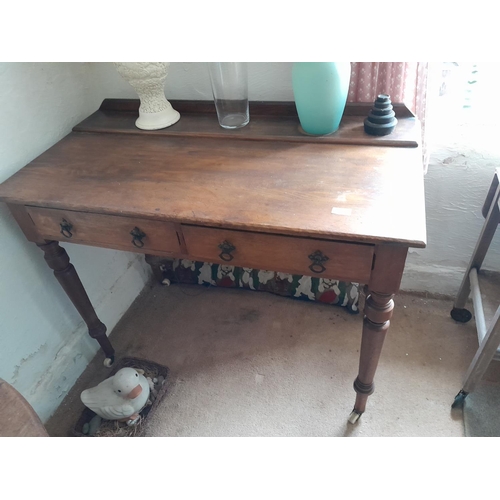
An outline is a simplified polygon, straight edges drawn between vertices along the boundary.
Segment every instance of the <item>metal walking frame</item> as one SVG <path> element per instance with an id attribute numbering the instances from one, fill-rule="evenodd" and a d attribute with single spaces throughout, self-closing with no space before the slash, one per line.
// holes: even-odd
<path id="1" fill-rule="evenodd" d="M 486 371 L 492 359 L 500 360 L 500 304 L 492 318 L 488 323 L 485 317 L 480 287 L 480 269 L 500 222 L 500 167 L 496 171 L 482 210 L 485 221 L 475 248 L 454 303 L 451 315 L 454 320 L 465 323 L 471 319 L 472 315 L 464 306 L 470 294 L 472 299 L 479 343 L 479 347 L 465 375 L 463 386 L 452 404 L 452 408 L 462 407 L 467 395 L 474 390 Z"/>

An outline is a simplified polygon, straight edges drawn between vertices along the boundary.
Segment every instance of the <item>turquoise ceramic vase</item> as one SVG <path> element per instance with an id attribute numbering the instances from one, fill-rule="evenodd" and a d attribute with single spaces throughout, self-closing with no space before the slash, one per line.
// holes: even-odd
<path id="1" fill-rule="evenodd" d="M 338 129 L 345 109 L 348 94 L 351 70 L 350 62 L 295 62 L 292 69 L 292 85 L 296 107 L 301 126 L 305 133 L 313 135 L 324 135 L 333 133 Z"/>

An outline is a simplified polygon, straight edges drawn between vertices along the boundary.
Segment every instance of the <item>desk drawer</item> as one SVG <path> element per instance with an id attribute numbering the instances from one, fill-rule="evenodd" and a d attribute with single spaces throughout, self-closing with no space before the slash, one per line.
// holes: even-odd
<path id="1" fill-rule="evenodd" d="M 373 246 L 285 236 L 182 225 L 182 230 L 190 258 L 216 263 L 297 274 L 365 283 L 369 281 L 373 258 Z"/>
<path id="2" fill-rule="evenodd" d="M 28 212 L 36 226 L 38 232 L 43 238 L 60 241 L 65 241 L 139 252 L 179 253 L 179 242 L 174 225 L 168 222 L 117 216 L 32 207 L 27 207 Z"/>

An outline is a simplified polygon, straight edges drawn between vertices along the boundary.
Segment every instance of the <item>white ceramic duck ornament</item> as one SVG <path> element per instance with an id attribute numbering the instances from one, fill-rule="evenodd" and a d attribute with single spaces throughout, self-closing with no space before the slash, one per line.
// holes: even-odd
<path id="1" fill-rule="evenodd" d="M 85 406 L 89 408 L 104 419 L 113 420 L 126 421 L 128 425 L 132 425 L 136 423 L 139 418 L 139 413 L 147 403 L 150 392 L 150 386 L 146 378 L 142 375 L 142 371 L 127 367 L 121 369 L 112 377 L 105 380 L 95 387 L 85 390 L 81 394 L 81 400 Z"/>

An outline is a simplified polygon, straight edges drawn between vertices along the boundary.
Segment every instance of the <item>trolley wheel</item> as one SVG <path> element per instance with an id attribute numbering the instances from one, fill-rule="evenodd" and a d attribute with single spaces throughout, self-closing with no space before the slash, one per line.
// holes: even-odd
<path id="1" fill-rule="evenodd" d="M 457 395 L 452 405 L 452 408 L 463 408 L 464 403 L 466 396 L 467 398 L 468 393 L 467 393 L 462 389 Z"/>
<path id="2" fill-rule="evenodd" d="M 458 322 L 465 323 L 469 321 L 472 317 L 472 316 L 471 312 L 466 309 L 454 308 L 453 308 L 450 314 L 453 319 Z"/>

